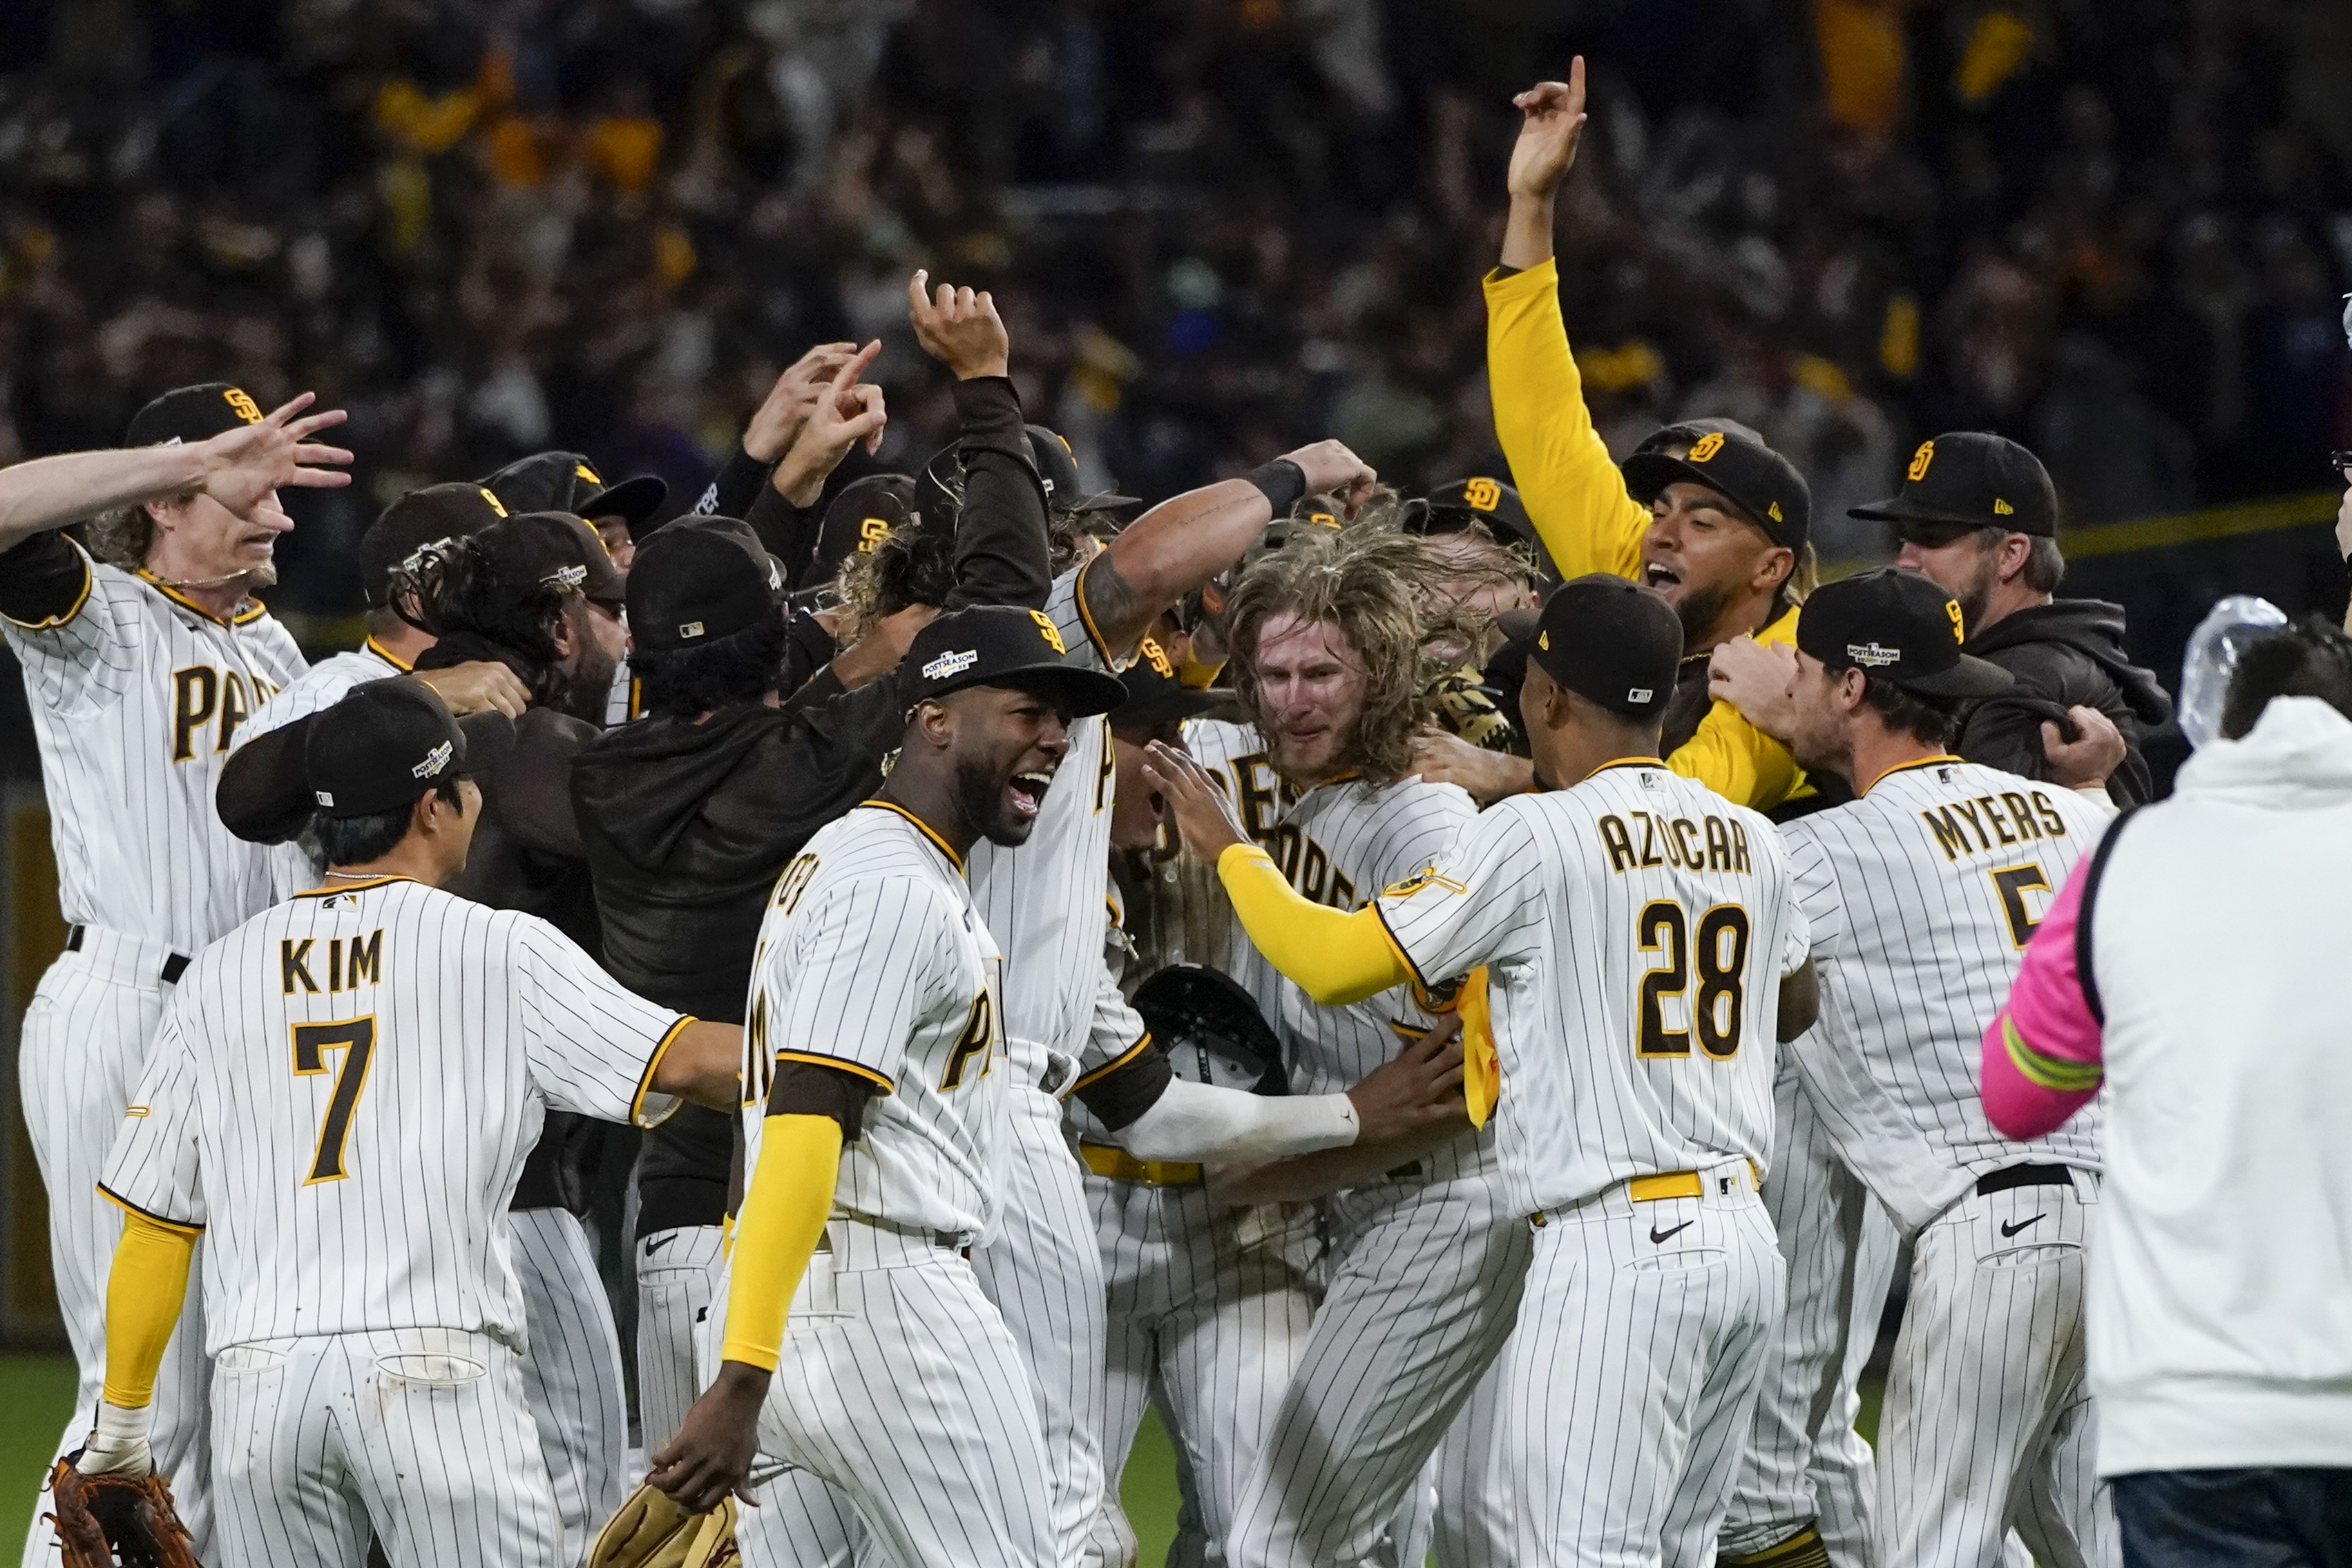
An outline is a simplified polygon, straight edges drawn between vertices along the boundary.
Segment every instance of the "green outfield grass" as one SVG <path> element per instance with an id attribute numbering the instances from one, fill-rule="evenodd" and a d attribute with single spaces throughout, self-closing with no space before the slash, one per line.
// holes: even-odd
<path id="1" fill-rule="evenodd" d="M 35 1494 L 72 1402 L 75 1376 L 70 1360 L 61 1356 L 0 1355 L 0 1553 L 12 1553 L 28 1524 Z M 1172 1449 L 1155 1415 L 1147 1415 L 1122 1479 L 1121 1497 L 1140 1543 L 1139 1563 L 1150 1568 L 1163 1563 L 1174 1535 L 1179 1501 Z M 1874 1382 L 1864 1387 L 1864 1410 L 1858 1426 L 1867 1437 L 1875 1432 L 1880 1390 Z"/>
<path id="2" fill-rule="evenodd" d="M 56 1441 L 72 1407 L 76 1379 L 72 1360 L 62 1355 L 0 1355 L 0 1552 L 15 1553 L 27 1528 L 37 1488 L 53 1457 Z"/>

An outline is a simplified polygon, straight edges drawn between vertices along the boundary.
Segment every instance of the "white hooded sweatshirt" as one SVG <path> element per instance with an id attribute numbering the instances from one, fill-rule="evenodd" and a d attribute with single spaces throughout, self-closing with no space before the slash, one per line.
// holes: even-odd
<path id="1" fill-rule="evenodd" d="M 2106 1183 L 2088 1265 L 2088 1373 L 2098 1408 L 2101 1473 L 2238 1467 L 2352 1467 L 2352 722 L 2316 699 L 2277 698 L 2243 739 L 2211 742 L 2181 770 L 2175 797 L 2126 818 L 2087 910 L 2089 973 L 2105 1016 Z"/>

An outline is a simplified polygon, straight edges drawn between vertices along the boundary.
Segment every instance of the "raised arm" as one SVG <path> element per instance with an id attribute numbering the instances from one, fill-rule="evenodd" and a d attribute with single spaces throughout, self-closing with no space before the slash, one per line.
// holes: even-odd
<path id="1" fill-rule="evenodd" d="M 315 399 L 306 392 L 260 420 L 197 443 L 68 454 L 25 462 L 0 471 L 0 552 L 10 550 L 37 533 L 117 509 L 200 490 L 243 517 L 279 488 L 331 488 L 349 484 L 352 477 L 338 467 L 352 462 L 350 451 L 308 442 L 309 437 L 348 417 L 341 409 L 297 417 Z"/>
<path id="2" fill-rule="evenodd" d="M 1118 535 L 1087 568 L 1081 587 L 1086 612 L 1108 649 L 1124 657 L 1158 615 L 1236 563 L 1271 521 L 1306 494 L 1341 494 L 1351 507 L 1368 495 L 1378 476 L 1342 443 L 1327 439 L 1290 452 L 1246 478 L 1226 480 L 1179 495 L 1152 508 Z"/>
<path id="3" fill-rule="evenodd" d="M 1638 568 L 1638 544 L 1649 521 L 1646 509 L 1633 501 L 1589 415 L 1561 318 L 1553 251 L 1554 195 L 1573 162 L 1586 120 L 1583 61 L 1572 61 L 1568 82 L 1542 82 L 1513 100 L 1524 114 L 1508 175 L 1510 204 L 1499 269 L 1484 283 L 1488 310 L 1488 364 L 1497 438 L 1542 542 L 1563 578 L 1600 571 L 1632 577 Z"/>

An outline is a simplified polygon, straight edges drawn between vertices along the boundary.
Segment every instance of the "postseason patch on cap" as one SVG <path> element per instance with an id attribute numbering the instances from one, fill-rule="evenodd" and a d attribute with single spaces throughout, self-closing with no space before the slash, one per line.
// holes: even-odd
<path id="1" fill-rule="evenodd" d="M 926 679 L 936 680 L 950 679 L 971 668 L 977 662 L 979 655 L 975 648 L 943 653 L 921 667 L 921 673 Z"/>
<path id="2" fill-rule="evenodd" d="M 576 565 L 560 568 L 541 579 L 544 585 L 561 590 L 577 590 L 583 586 L 587 574 L 587 567 Z"/>
<path id="3" fill-rule="evenodd" d="M 425 779 L 437 776 L 448 764 L 454 754 L 454 744 L 446 741 L 434 746 L 422 760 L 411 769 L 411 777 Z"/>
<path id="4" fill-rule="evenodd" d="M 1874 641 L 1845 645 L 1849 658 L 1853 665 L 1864 668 L 1882 668 L 1898 664 L 1903 657 L 1900 647 L 1887 647 Z"/>

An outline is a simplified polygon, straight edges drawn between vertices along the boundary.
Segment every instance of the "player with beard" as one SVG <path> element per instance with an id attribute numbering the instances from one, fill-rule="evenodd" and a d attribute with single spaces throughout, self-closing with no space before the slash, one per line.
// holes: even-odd
<path id="1" fill-rule="evenodd" d="M 2143 736 L 2170 720 L 2172 702 L 2151 672 L 2132 663 L 2123 648 L 2123 608 L 2105 601 L 2056 598 L 2065 564 L 2057 539 L 2058 502 L 2047 471 L 2028 448 L 1983 431 L 1935 436 L 1915 450 L 1898 495 L 1852 510 L 1853 517 L 1895 524 L 1903 541 L 1895 563 L 1927 576 L 1952 595 L 1963 613 L 1969 653 L 2008 670 L 2016 684 L 2010 693 L 1968 706 L 1953 750 L 1967 760 L 2022 776 L 2105 795 L 2117 805 L 2146 804 L 2154 789 L 2142 750 Z M 1714 668 L 1717 696 L 1735 702 L 1759 725 L 1785 737 L 1795 721 L 1785 699 L 1794 665 L 1793 649 L 1759 649 L 1741 641 L 1718 649 Z"/>
<path id="2" fill-rule="evenodd" d="M 1108 711 L 1123 693 L 1112 677 L 1065 663 L 1063 640 L 1042 614 L 988 605 L 943 616 L 919 633 L 906 658 L 911 702 L 897 763 L 877 796 L 818 833 L 779 881 L 759 939 L 745 1045 L 746 1194 L 737 1220 L 720 1370 L 650 1477 L 691 1510 L 711 1508 L 745 1481 L 757 1447 L 783 1456 L 843 1491 L 889 1558 L 915 1568 L 977 1562 L 1044 1563 L 1055 1556 L 1044 1431 L 1025 1359 L 968 1260 L 995 1223 L 1004 1191 L 1006 1099 L 1016 1090 L 999 1017 L 998 951 L 963 878 L 964 858 L 978 841 L 1011 847 L 1027 841 L 1078 716 Z M 801 1327 L 785 1337 L 788 1306 Z"/>
<path id="3" fill-rule="evenodd" d="M 1662 744 L 1669 767 L 1740 805 L 1769 812 L 1800 791 L 1803 780 L 1785 745 L 1708 693 L 1707 656 L 1717 646 L 1747 635 L 1777 646 L 1793 637 L 1795 607 L 1812 574 L 1809 489 L 1794 468 L 1745 427 L 1717 420 L 1668 427 L 1643 443 L 1620 471 L 1591 423 L 1561 318 L 1553 242 L 1554 195 L 1573 162 L 1586 119 L 1583 60 L 1576 59 L 1567 82 L 1541 82 L 1515 100 L 1525 115 L 1509 166 L 1510 207 L 1498 266 L 1485 280 L 1496 433 L 1533 524 L 1561 578 L 1600 571 L 1637 581 L 1666 599 L 1684 626 L 1685 655 L 1664 718 Z M 1496 758 L 1474 787 L 1486 799 L 1535 786 L 1532 764 Z"/>
<path id="4" fill-rule="evenodd" d="M 1267 1165 L 1233 1189 L 1247 1202 L 1300 1201 L 1333 1194 L 1328 1215 L 1333 1248 L 1329 1286 L 1237 1503 L 1225 1559 L 1249 1565 L 1418 1559 L 1415 1484 L 1510 1329 L 1529 1249 L 1524 1216 L 1506 1211 L 1493 1184 L 1492 1137 L 1459 1115 L 1406 1144 L 1368 1142 Z M 1426 716 L 1431 613 L 1418 587 L 1435 574 L 1419 540 L 1361 524 L 1338 531 L 1304 528 L 1247 568 L 1228 599 L 1234 695 L 1260 735 L 1274 773 L 1299 793 L 1294 802 L 1244 788 L 1238 801 L 1247 826 L 1301 897 L 1345 910 L 1426 869 L 1477 816 L 1464 792 L 1409 776 L 1412 734 Z M 1345 1007 L 1325 1007 L 1258 961 L 1251 963 L 1251 985 L 1281 1037 L 1295 1093 L 1327 1093 L 1357 1081 L 1412 1042 L 1454 1028 L 1402 985 Z"/>

